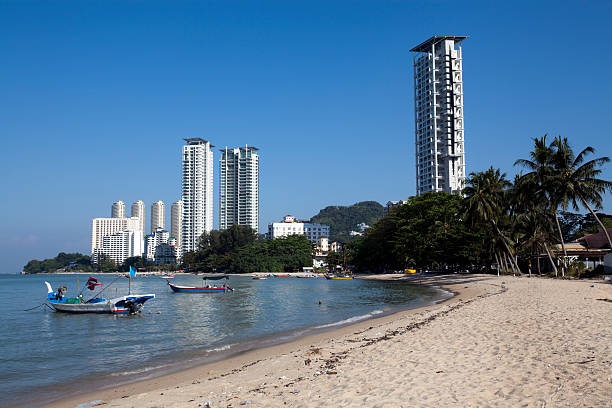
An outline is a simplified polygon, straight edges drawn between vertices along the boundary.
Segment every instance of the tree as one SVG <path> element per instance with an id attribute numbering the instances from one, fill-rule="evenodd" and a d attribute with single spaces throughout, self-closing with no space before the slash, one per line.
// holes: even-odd
<path id="1" fill-rule="evenodd" d="M 505 177 L 506 175 L 499 170 L 492 167 L 485 172 L 471 173 L 466 183 L 463 193 L 466 197 L 464 203 L 464 214 L 468 225 L 475 226 L 481 223 L 490 223 L 505 248 L 510 260 L 513 270 L 521 273 L 509 244 L 509 240 L 505 234 L 499 229 L 499 223 L 505 212 L 506 205 L 510 183 Z"/>
<path id="2" fill-rule="evenodd" d="M 594 147 L 588 146 L 575 155 L 567 139 L 559 136 L 551 143 L 555 150 L 552 163 L 556 176 L 550 181 L 555 192 L 553 196 L 556 203 L 565 211 L 570 205 L 577 211 L 580 203 L 585 206 L 595 219 L 603 231 L 608 241 L 610 248 L 612 248 L 612 240 L 605 226 L 593 210 L 601 208 L 603 199 L 602 194 L 612 191 L 612 182 L 598 178 L 602 172 L 601 167 L 611 159 L 606 156 L 584 162 L 587 156 L 595 153 Z"/>

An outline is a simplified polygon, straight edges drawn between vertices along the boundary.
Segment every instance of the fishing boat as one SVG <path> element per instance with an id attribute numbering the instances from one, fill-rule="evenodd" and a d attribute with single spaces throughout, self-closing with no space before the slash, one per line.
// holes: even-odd
<path id="1" fill-rule="evenodd" d="M 325 275 L 325 278 L 329 280 L 345 280 L 354 279 L 352 274 L 333 274 L 331 275 Z"/>
<path id="2" fill-rule="evenodd" d="M 217 293 L 224 292 L 233 291 L 233 289 L 227 285 L 228 276 L 223 274 L 216 274 L 212 275 L 205 275 L 201 278 L 204 280 L 204 286 L 200 287 L 176 285 L 172 283 L 166 278 L 167 283 L 173 292 L 180 293 Z M 221 286 L 212 286 L 207 284 L 207 280 L 221 280 L 223 279 L 225 280 Z"/>
<path id="3" fill-rule="evenodd" d="M 253 276 L 252 279 L 255 280 L 265 280 L 268 278 L 265 276 Z"/>
<path id="4" fill-rule="evenodd" d="M 160 278 L 163 279 L 172 279 L 175 277 L 172 275 L 161 275 Z"/>
<path id="5" fill-rule="evenodd" d="M 48 290 L 46 303 L 52 307 L 55 311 L 59 312 L 79 314 L 87 313 L 108 314 L 133 314 L 141 312 L 144 304 L 147 300 L 155 298 L 155 294 L 134 295 L 130 294 L 123 296 L 110 299 L 95 296 L 86 301 L 81 292 L 75 297 L 66 297 L 67 290 L 66 286 L 61 286 L 54 292 L 49 282 L 45 281 Z M 96 278 L 90 277 L 86 285 L 87 289 L 94 290 L 96 286 L 101 285 Z"/>

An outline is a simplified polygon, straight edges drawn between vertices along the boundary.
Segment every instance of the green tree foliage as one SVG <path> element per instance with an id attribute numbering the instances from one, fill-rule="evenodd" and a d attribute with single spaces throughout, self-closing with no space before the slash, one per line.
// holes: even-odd
<path id="1" fill-rule="evenodd" d="M 229 272 L 233 273 L 299 271 L 305 266 L 312 266 L 312 258 L 313 244 L 303 235 L 292 235 L 288 237 L 271 240 L 257 239 L 257 235 L 249 228 L 240 227 L 221 231 L 212 230 L 210 234 L 203 233 L 198 251 L 186 253 L 183 257 L 183 268 L 205 272 Z"/>
<path id="2" fill-rule="evenodd" d="M 23 271 L 30 274 L 54 272 L 58 270 L 75 270 L 87 272 L 92 271 L 93 269 L 90 264 L 90 257 L 79 253 L 68 253 L 60 252 L 55 258 L 47 259 L 42 261 L 36 260 L 31 260 L 24 266 Z"/>
<path id="3" fill-rule="evenodd" d="M 411 197 L 406 204 L 394 209 L 372 227 L 364 238 L 350 246 L 355 252 L 350 261 L 360 269 L 378 272 L 402 269 L 409 267 L 431 269 L 445 267 L 465 267 L 481 261 L 483 256 L 482 235 L 477 232 L 470 231 L 462 220 L 462 200 L 460 196 L 439 192 L 441 193 L 429 193 L 416 197 Z"/>
<path id="4" fill-rule="evenodd" d="M 323 209 L 316 215 L 310 221 L 330 226 L 330 241 L 348 242 L 356 238 L 350 236 L 350 230 L 356 230 L 358 224 L 363 223 L 371 226 L 382 217 L 384 213 L 382 205 L 374 201 L 363 201 L 350 206 L 329 206 Z"/>

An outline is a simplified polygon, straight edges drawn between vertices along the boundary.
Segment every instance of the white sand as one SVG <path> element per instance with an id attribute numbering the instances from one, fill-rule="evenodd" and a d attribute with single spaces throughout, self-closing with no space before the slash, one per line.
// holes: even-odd
<path id="1" fill-rule="evenodd" d="M 59 401 L 51 406 L 72 407 L 92 400 L 103 400 L 104 407 L 203 407 L 208 400 L 211 407 L 449 407 L 499 406 L 504 407 L 612 407 L 612 303 L 596 299 L 612 299 L 612 284 L 530 278 L 455 275 L 431 279 L 462 294 L 441 305 L 393 315 L 251 353 L 236 358 L 139 383 Z"/>

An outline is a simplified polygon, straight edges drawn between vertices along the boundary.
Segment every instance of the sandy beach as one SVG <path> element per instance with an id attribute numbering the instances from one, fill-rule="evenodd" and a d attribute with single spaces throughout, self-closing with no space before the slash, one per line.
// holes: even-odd
<path id="1" fill-rule="evenodd" d="M 612 284 L 599 282 L 487 276 L 483 275 L 452 275 L 427 278 L 423 283 L 440 285 L 458 295 L 439 305 L 407 311 L 299 339 L 290 343 L 253 351 L 219 362 L 140 382 L 69 398 L 48 405 L 54 407 L 73 407 L 85 403 L 107 407 L 376 407 L 498 406 L 503 407 L 610 407 L 612 398 Z M 386 279 L 420 279 L 386 275 Z"/>

